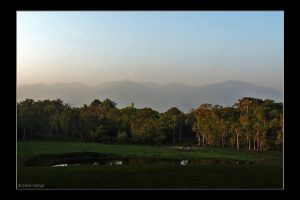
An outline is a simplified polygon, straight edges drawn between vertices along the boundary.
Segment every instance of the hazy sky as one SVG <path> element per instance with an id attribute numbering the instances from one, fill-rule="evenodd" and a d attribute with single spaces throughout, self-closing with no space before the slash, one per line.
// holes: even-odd
<path id="1" fill-rule="evenodd" d="M 162 84 L 172 82 L 177 82 L 192 85 L 200 85 L 228 80 L 243 80 L 283 91 L 283 81 L 284 59 L 283 54 L 284 12 L 184 12 L 180 11 L 150 12 L 98 12 L 17 12 L 17 85 L 24 84 L 66 82 L 80 82 L 90 85 L 95 85 L 105 82 L 126 79 L 144 82 L 153 82 Z"/>

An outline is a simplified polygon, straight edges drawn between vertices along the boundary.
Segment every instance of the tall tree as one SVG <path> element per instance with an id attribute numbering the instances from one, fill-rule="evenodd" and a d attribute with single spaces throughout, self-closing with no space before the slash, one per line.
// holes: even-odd
<path id="1" fill-rule="evenodd" d="M 211 119 L 212 111 L 211 113 L 212 107 L 212 105 L 210 104 L 202 104 L 201 106 L 196 109 L 192 111 L 196 121 L 195 122 L 193 126 L 193 130 L 196 134 L 198 139 L 198 145 L 200 145 L 201 139 L 202 136 L 202 145 L 204 148 L 206 140 L 205 142 L 205 140 L 210 132 L 210 127 L 209 120 Z"/>
<path id="2" fill-rule="evenodd" d="M 173 137 L 172 139 L 174 145 L 175 142 L 175 137 L 176 131 L 176 127 L 179 127 L 179 137 L 181 140 L 181 134 L 182 118 L 182 113 L 178 108 L 174 107 L 170 108 L 170 109 L 166 111 L 166 115 L 167 114 L 171 116 L 171 120 L 173 125 Z"/>

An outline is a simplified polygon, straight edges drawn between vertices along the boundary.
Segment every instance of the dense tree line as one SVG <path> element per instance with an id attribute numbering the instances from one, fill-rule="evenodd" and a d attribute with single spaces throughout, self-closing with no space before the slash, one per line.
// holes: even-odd
<path id="1" fill-rule="evenodd" d="M 165 112 L 160 113 L 150 108 L 143 108 L 139 109 L 135 108 L 133 102 L 130 106 L 120 109 L 116 107 L 116 103 L 109 99 L 102 101 L 96 99 L 89 104 L 79 108 L 73 107 L 59 99 L 53 100 L 36 101 L 29 99 L 17 103 L 17 134 L 18 140 L 36 139 L 51 140 L 56 139 L 77 140 L 106 143 L 128 143 L 151 144 L 180 143 L 183 138 L 195 138 L 195 144 L 200 146 L 219 147 L 230 147 L 238 149 L 258 150 L 275 149 L 282 149 L 283 141 L 283 104 L 268 99 L 264 100 L 247 97 L 244 97 L 231 107 L 224 107 L 216 105 L 207 104 L 203 104 L 197 108 L 192 110 L 188 113 L 184 113 L 174 106 Z"/>

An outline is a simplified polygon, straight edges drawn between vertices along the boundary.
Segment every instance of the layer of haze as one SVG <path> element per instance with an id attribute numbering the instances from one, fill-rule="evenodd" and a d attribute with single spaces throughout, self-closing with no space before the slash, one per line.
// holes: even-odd
<path id="1" fill-rule="evenodd" d="M 89 85 L 96 85 L 106 82 L 127 79 L 142 82 L 152 82 L 161 84 L 176 82 L 192 85 L 200 85 L 229 80 L 241 80 L 283 91 L 283 78 L 284 60 L 283 56 L 284 12 L 169 12 L 98 12 L 17 12 L 17 85 L 32 84 L 40 82 L 48 84 L 59 82 L 79 82 Z"/>

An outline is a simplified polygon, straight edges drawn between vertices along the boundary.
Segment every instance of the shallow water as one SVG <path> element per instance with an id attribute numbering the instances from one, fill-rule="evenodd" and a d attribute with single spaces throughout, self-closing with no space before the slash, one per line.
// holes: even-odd
<path id="1" fill-rule="evenodd" d="M 254 162 L 233 160 L 217 159 L 166 159 L 135 157 L 121 157 L 114 154 L 104 154 L 89 152 L 75 152 L 77 153 L 57 154 L 49 154 L 39 155 L 30 159 L 26 162 L 28 166 L 41 166 L 62 167 L 84 165 L 145 165 L 161 165 L 184 166 L 189 166 L 212 165 L 233 165 L 250 164 L 254 164 Z"/>
<path id="2" fill-rule="evenodd" d="M 65 167 L 69 165 L 67 164 L 58 164 L 51 166 L 52 167 Z"/>
<path id="3" fill-rule="evenodd" d="M 250 164 L 254 164 L 254 162 L 250 162 L 231 160 L 209 159 L 187 160 L 188 159 L 183 160 L 167 159 L 157 159 L 137 158 L 121 158 L 117 160 L 113 159 L 103 159 L 99 160 L 96 162 L 91 162 L 87 160 L 84 160 L 84 162 L 82 162 L 74 164 L 70 163 L 66 164 L 58 164 L 51 166 L 54 167 L 64 167 L 69 166 L 88 165 L 170 165 L 175 166 L 173 165 L 184 166 L 189 165 L 193 166 L 202 165 L 233 165 Z"/>

